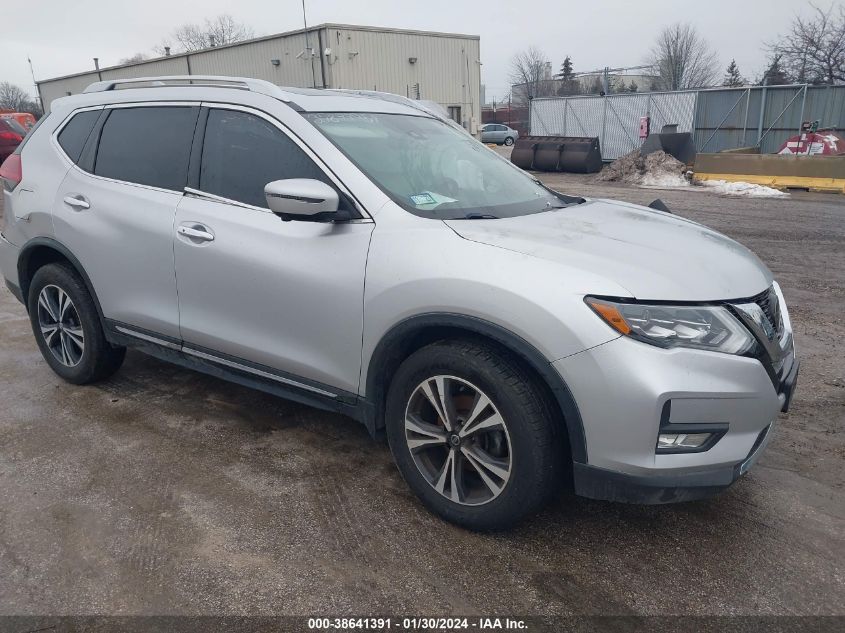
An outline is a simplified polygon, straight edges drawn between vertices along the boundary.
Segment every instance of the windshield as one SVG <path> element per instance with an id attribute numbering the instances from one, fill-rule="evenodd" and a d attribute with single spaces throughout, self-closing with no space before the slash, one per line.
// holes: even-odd
<path id="1" fill-rule="evenodd" d="M 442 219 L 502 218 L 530 214 L 564 207 L 583 200 L 565 196 L 551 191 L 468 135 L 434 118 L 406 115 L 367 113 L 311 113 L 304 115 L 396 202 L 413 213 L 426 217 Z"/>

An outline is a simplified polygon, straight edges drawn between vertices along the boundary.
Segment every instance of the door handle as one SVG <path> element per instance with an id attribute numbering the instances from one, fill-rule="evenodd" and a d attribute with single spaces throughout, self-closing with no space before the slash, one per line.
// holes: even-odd
<path id="1" fill-rule="evenodd" d="M 179 234 L 190 238 L 196 240 L 209 242 L 215 239 L 213 234 L 205 230 L 200 229 L 187 226 L 179 226 L 177 230 Z"/>
<path id="2" fill-rule="evenodd" d="M 63 198 L 64 203 L 77 210 L 90 209 L 90 204 L 84 196 L 78 195 L 68 195 Z"/>

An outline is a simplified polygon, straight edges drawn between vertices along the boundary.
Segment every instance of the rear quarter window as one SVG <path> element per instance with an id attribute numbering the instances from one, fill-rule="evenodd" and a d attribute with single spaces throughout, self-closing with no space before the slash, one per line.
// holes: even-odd
<path id="1" fill-rule="evenodd" d="M 186 185 L 188 165 L 192 141 L 199 108 L 190 106 L 150 106 L 152 107 L 119 108 L 112 110 L 105 122 L 101 133 L 94 166 L 94 173 L 99 176 L 181 192 Z"/>
<path id="2" fill-rule="evenodd" d="M 81 152 L 102 110 L 91 110 L 75 114 L 60 132 L 57 138 L 60 145 L 69 158 L 75 163 L 78 163 Z"/>

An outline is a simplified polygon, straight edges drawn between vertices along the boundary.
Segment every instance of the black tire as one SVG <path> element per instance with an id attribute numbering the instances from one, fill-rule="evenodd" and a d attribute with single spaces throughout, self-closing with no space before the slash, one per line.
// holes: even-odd
<path id="1" fill-rule="evenodd" d="M 504 141 L 504 143 L 506 146 L 510 146 L 514 144 L 514 139 L 511 137 L 506 137 Z"/>
<path id="2" fill-rule="evenodd" d="M 119 369 L 124 360 L 126 349 L 122 347 L 114 347 L 106 340 L 95 304 L 82 279 L 71 266 L 63 263 L 51 263 L 37 270 L 30 285 L 28 296 L 28 309 L 33 332 L 42 355 L 53 371 L 66 381 L 75 384 L 89 384 L 109 377 Z M 62 291 L 71 300 L 69 321 L 82 332 L 84 344 L 73 365 L 68 365 L 59 358 L 48 342 L 48 336 L 42 333 L 41 314 L 50 312 L 45 308 L 39 309 L 39 299 L 44 289 L 49 286 L 48 292 Z M 75 352 L 79 352 L 79 345 L 73 347 Z M 49 340 L 55 341 L 55 333 Z"/>
<path id="3" fill-rule="evenodd" d="M 393 377 L 386 402 L 386 432 L 391 451 L 404 479 L 426 507 L 446 520 L 473 530 L 498 530 L 510 527 L 536 511 L 558 490 L 562 482 L 562 466 L 564 462 L 556 419 L 541 390 L 514 360 L 494 346 L 474 341 L 439 341 L 418 350 L 403 362 Z M 475 386 L 490 400 L 505 423 L 509 449 L 510 475 L 497 496 L 476 506 L 457 502 L 438 491 L 422 471 L 409 447 L 406 431 L 405 415 L 415 406 L 413 398 L 420 398 L 418 387 L 436 375 L 447 375 Z M 461 486 L 467 479 L 466 473 L 480 481 L 465 455 L 461 459 Z M 460 448 L 447 445 L 444 450 L 461 452 Z M 464 438 L 466 448 L 472 450 L 469 440 Z"/>

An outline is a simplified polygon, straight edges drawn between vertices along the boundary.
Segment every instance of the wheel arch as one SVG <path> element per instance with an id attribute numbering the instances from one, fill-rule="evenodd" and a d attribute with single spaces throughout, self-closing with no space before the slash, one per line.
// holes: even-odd
<path id="1" fill-rule="evenodd" d="M 81 263 L 66 246 L 51 238 L 39 237 L 29 241 L 22 247 L 17 264 L 19 285 L 24 304 L 28 311 L 28 296 L 32 279 L 38 269 L 49 263 L 66 262 L 79 274 L 95 304 L 101 323 L 103 322 L 103 314 L 99 300 L 89 277 Z"/>
<path id="2" fill-rule="evenodd" d="M 377 344 L 368 362 L 365 389 L 366 400 L 369 404 L 366 423 L 372 433 L 376 433 L 384 429 L 384 410 L 389 380 L 402 361 L 415 351 L 434 341 L 452 338 L 469 338 L 491 343 L 513 356 L 538 379 L 558 408 L 563 419 L 573 462 L 587 463 L 586 441 L 580 412 L 568 386 L 543 354 L 523 338 L 501 326 L 477 317 L 448 313 L 429 313 L 410 317 L 392 327 Z"/>

